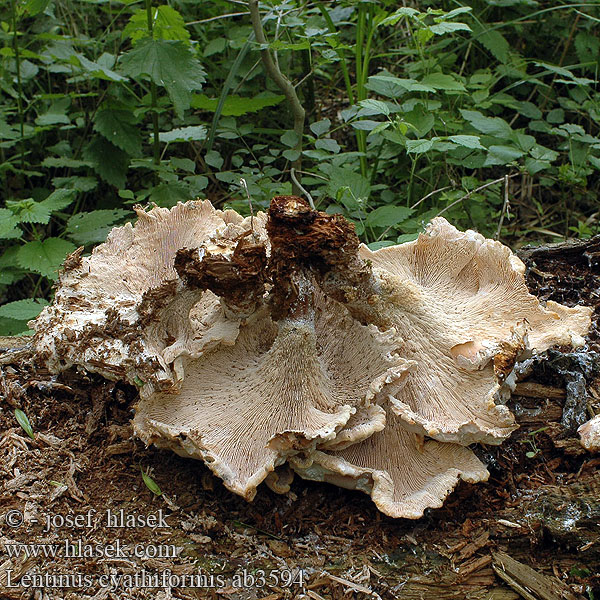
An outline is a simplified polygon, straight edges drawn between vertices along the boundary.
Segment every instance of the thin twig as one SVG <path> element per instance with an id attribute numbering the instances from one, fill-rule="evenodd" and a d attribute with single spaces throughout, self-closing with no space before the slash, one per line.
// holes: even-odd
<path id="1" fill-rule="evenodd" d="M 447 186 L 442 188 L 435 190 L 429 193 L 411 206 L 411 210 L 415 209 L 418 205 L 437 193 L 442 192 L 451 188 L 453 186 Z M 395 225 L 389 225 L 377 239 L 376 241 L 382 240 L 387 234 Z"/>
<path id="2" fill-rule="evenodd" d="M 222 15 L 218 15 L 210 18 L 194 21 L 186 23 L 186 26 L 193 25 L 201 24 L 213 21 L 233 17 L 247 15 L 251 13 L 247 12 L 242 12 L 230 13 Z"/>
<path id="3" fill-rule="evenodd" d="M 293 161 L 292 165 L 296 172 L 301 170 L 302 137 L 304 132 L 305 111 L 298 97 L 295 89 L 293 85 L 289 80 L 278 68 L 274 61 L 270 51 L 261 20 L 259 10 L 258 0 L 249 0 L 248 4 L 253 28 L 257 42 L 261 45 L 261 55 L 267 75 L 271 77 L 284 94 L 291 108 L 294 119 L 294 132 L 297 134 L 298 140 L 294 148 L 298 154 L 298 158 Z M 296 183 L 292 182 L 292 192 L 300 196 L 301 190 Z"/>
<path id="4" fill-rule="evenodd" d="M 483 185 L 469 192 L 440 211 L 436 216 L 437 217 L 464 200 L 468 199 L 471 195 L 480 191 L 493 185 L 501 182 L 505 180 L 505 178 L 512 178 L 518 174 L 510 174 Z"/>
<path id="5" fill-rule="evenodd" d="M 240 185 L 245 189 L 249 205 L 251 216 L 250 222 L 251 224 L 251 230 L 253 234 L 254 232 L 253 221 L 254 217 L 253 208 L 251 198 L 249 192 L 249 191 L 246 180 L 242 177 L 240 180 Z"/>
<path id="6" fill-rule="evenodd" d="M 315 210 L 315 207 L 313 199 L 310 193 L 304 188 L 296 178 L 294 166 L 290 170 L 290 176 L 292 180 L 293 184 L 295 184 L 304 194 L 307 198 L 312 209 Z"/>
<path id="7" fill-rule="evenodd" d="M 414 209 L 423 202 L 432 196 L 438 193 L 440 193 L 449 189 L 453 186 L 445 186 L 445 187 L 438 189 L 432 191 L 418 201 L 409 208 Z"/>
<path id="8" fill-rule="evenodd" d="M 508 210 L 509 206 L 509 199 L 508 186 L 509 182 L 508 175 L 505 175 L 504 180 L 504 200 L 499 221 L 498 226 L 495 237 L 496 240 L 499 240 L 500 235 L 502 226 L 503 225 L 504 217 Z"/>

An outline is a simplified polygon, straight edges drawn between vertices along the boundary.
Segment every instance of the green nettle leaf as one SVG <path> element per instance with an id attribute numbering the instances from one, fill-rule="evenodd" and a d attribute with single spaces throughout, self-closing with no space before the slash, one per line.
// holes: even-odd
<path id="1" fill-rule="evenodd" d="M 367 225 L 371 227 L 387 227 L 394 226 L 408 219 L 413 212 L 413 209 L 403 206 L 385 205 L 387 206 L 381 206 L 368 214 L 366 221 Z"/>
<path id="2" fill-rule="evenodd" d="M 19 223 L 36 223 L 45 224 L 49 222 L 50 216 L 50 210 L 39 202 L 35 201 L 31 198 L 16 201 L 12 200 L 6 200 L 6 206 L 13 214 L 17 218 Z"/>
<path id="3" fill-rule="evenodd" d="M 169 143 L 178 142 L 201 141 L 205 140 L 207 135 L 207 130 L 205 126 L 201 125 L 197 126 L 191 126 L 179 128 L 166 132 L 159 132 L 159 138 L 161 142 Z"/>
<path id="4" fill-rule="evenodd" d="M 449 140 L 457 144 L 468 148 L 479 149 L 485 149 L 485 147 L 481 144 L 479 136 L 465 135 L 453 135 L 448 137 Z"/>
<path id="5" fill-rule="evenodd" d="M 264 93 L 253 97 L 245 97 L 234 95 L 228 95 L 223 106 L 222 113 L 223 116 L 238 116 L 259 111 L 264 108 L 280 104 L 286 97 L 282 95 L 276 95 L 269 93 Z M 219 98 L 211 98 L 203 94 L 194 94 L 191 101 L 191 107 L 212 112 L 216 112 L 219 101 Z"/>
<path id="6" fill-rule="evenodd" d="M 100 177 L 110 184 L 118 188 L 124 188 L 126 181 L 126 175 L 129 163 L 129 155 L 122 150 L 114 145 L 104 137 L 100 135 L 96 135 L 85 147 L 83 151 L 83 155 L 91 164 Z"/>
<path id="7" fill-rule="evenodd" d="M 0 208 L 0 239 L 14 239 L 18 238 L 22 235 L 22 231 L 17 226 L 20 221 L 19 220 L 12 211 L 6 208 Z"/>
<path id="8" fill-rule="evenodd" d="M 488 30 L 486 25 L 477 21 L 474 21 L 472 27 L 473 37 L 483 45 L 492 55 L 495 58 L 503 64 L 507 63 L 509 59 L 510 45 L 501 33 L 496 30 Z"/>
<path id="9" fill-rule="evenodd" d="M 74 159 L 67 157 L 46 157 L 42 162 L 42 167 L 53 168 L 74 168 L 89 167 L 93 166 L 91 161 Z"/>
<path id="10" fill-rule="evenodd" d="M 56 189 L 44 200 L 39 204 L 44 207 L 51 213 L 64 209 L 72 203 L 76 196 L 76 190 L 70 189 Z"/>
<path id="11" fill-rule="evenodd" d="M 189 44 L 190 35 L 185 26 L 185 21 L 179 12 L 173 8 L 167 5 L 162 5 L 152 9 L 152 33 L 154 39 L 177 40 Z M 129 21 L 123 32 L 123 36 L 130 37 L 134 46 L 140 40 L 149 36 L 148 27 L 147 14 L 145 9 L 139 9 L 132 16 Z"/>
<path id="12" fill-rule="evenodd" d="M 54 177 L 52 180 L 53 185 L 57 188 L 72 189 L 81 192 L 89 192 L 96 188 L 98 184 L 98 180 L 94 177 L 74 176 L 68 177 Z"/>
<path id="13" fill-rule="evenodd" d="M 434 88 L 435 90 L 452 91 L 466 91 L 464 84 L 451 75 L 442 73 L 431 73 L 423 78 L 420 83 L 428 87 Z"/>
<path id="14" fill-rule="evenodd" d="M 113 144 L 131 156 L 137 156 L 141 155 L 142 145 L 141 135 L 138 127 L 131 113 L 124 110 L 108 109 L 98 110 L 94 119 L 94 130 L 101 134 Z"/>
<path id="15" fill-rule="evenodd" d="M 200 64 L 187 46 L 181 41 L 158 40 L 147 38 L 141 41 L 121 58 L 121 72 L 135 79 L 151 79 L 156 85 L 165 87 L 173 104 L 177 115 L 182 119 L 184 111 L 190 107 L 191 97 L 191 91 L 200 89 L 205 79 L 205 73 Z"/>
<path id="16" fill-rule="evenodd" d="M 115 224 L 120 221 L 125 217 L 130 215 L 130 211 L 119 209 L 103 209 L 90 212 L 85 212 L 74 215 L 68 220 L 66 230 L 68 237 L 76 243 L 82 245 L 86 245 L 105 241 L 108 234 Z"/>
<path id="17" fill-rule="evenodd" d="M 20 267 L 40 274 L 50 279 L 56 279 L 58 270 L 64 261 L 67 255 L 75 250 L 76 246 L 70 242 L 59 238 L 48 238 L 43 241 L 33 241 L 25 244 L 18 249 L 17 260 Z"/>
<path id="18" fill-rule="evenodd" d="M 328 132 L 331 126 L 331 122 L 330 119 L 326 118 L 311 124 L 310 129 L 315 136 L 319 137 L 323 135 Z"/>
<path id="19" fill-rule="evenodd" d="M 514 147 L 498 145 L 491 145 L 488 150 L 488 155 L 483 166 L 504 165 L 518 159 L 524 155 L 524 152 Z"/>
<path id="20" fill-rule="evenodd" d="M 411 153 L 418 154 L 424 153 L 431 149 L 433 145 L 433 141 L 428 139 L 423 139 L 419 140 L 406 140 L 406 147 L 407 153 Z"/>
<path id="21" fill-rule="evenodd" d="M 42 298 L 32 299 L 31 298 L 12 302 L 0 306 L 0 317 L 8 318 L 16 320 L 25 321 L 36 318 L 44 307 L 50 304 L 48 301 Z"/>

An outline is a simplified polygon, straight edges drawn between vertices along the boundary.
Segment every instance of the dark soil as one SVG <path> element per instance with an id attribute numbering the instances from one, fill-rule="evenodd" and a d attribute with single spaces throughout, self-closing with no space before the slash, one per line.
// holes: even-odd
<path id="1" fill-rule="evenodd" d="M 131 437 L 130 421 L 135 394 L 134 388 L 70 372 L 55 378 L 33 369 L 17 355 L 13 364 L 0 365 L 0 509 L 1 521 L 0 598 L 46 599 L 213 598 L 277 600 L 281 598 L 436 598 L 515 599 L 521 596 L 497 576 L 499 550 L 536 570 L 548 587 L 547 595 L 530 590 L 532 598 L 600 598 L 600 459 L 583 451 L 572 428 L 563 422 L 565 375 L 534 367 L 530 377 L 545 388 L 521 386 L 511 401 L 521 427 L 503 446 L 474 448 L 490 469 L 490 482 L 474 485 L 460 484 L 443 506 L 417 521 L 394 520 L 379 513 L 367 495 L 327 485 L 296 480 L 289 495 L 276 495 L 263 485 L 252 504 L 227 491 L 202 463 L 148 447 Z M 564 252 L 524 251 L 531 289 L 541 297 L 570 305 L 579 302 L 596 306 L 589 350 L 600 350 L 599 320 L 600 287 L 597 250 L 582 247 Z M 57 556 L 8 557 L 7 543 L 57 543 Z M 586 376 L 587 395 L 575 399 L 585 410 L 600 413 L 600 379 Z M 139 518 L 136 528 L 108 528 L 107 510 Z M 14 418 L 16 406 L 26 413 L 36 435 L 31 440 Z M 78 539 L 91 556 L 64 556 L 65 540 L 76 545 Z M 191 587 L 181 576 L 200 573 L 206 576 Z M 77 522 L 64 524 L 55 515 L 82 515 Z M 10 519 L 23 515 L 23 525 L 10 527 L 8 523 Z M 159 497 L 151 491 L 152 481 L 164 492 Z M 158 586 L 147 578 L 152 575 L 162 577 Z M 47 518 L 55 518 L 49 531 L 45 532 Z M 133 557 L 134 550 L 147 552 L 145 557 Z M 573 369 L 577 369 L 578 356 L 572 356 Z M 163 556 L 175 548 L 177 556 Z M 150 476 L 146 485 L 142 470 Z"/>

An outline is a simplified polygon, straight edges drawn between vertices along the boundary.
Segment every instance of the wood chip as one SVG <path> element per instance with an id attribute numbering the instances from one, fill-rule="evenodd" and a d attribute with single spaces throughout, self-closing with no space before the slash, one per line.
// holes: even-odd
<path id="1" fill-rule="evenodd" d="M 566 391 L 563 389 L 545 385 L 535 382 L 522 382 L 517 384 L 513 395 L 515 395 L 533 398 L 548 399 L 564 399 L 566 396 Z"/>
<path id="2" fill-rule="evenodd" d="M 555 577 L 543 575 L 532 568 L 514 559 L 504 552 L 495 552 L 493 556 L 492 566 L 497 575 L 526 600 L 579 600 L 577 596 L 563 583 Z"/>

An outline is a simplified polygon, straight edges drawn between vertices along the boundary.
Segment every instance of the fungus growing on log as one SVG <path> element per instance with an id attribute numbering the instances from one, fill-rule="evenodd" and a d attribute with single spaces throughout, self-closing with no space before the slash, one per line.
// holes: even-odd
<path id="1" fill-rule="evenodd" d="M 32 323 L 38 357 L 53 373 L 74 366 L 140 386 L 140 398 L 135 407 L 134 430 L 143 441 L 204 461 L 229 489 L 251 501 L 262 480 L 280 494 L 289 490 L 291 469 L 303 478 L 330 482 L 369 493 L 380 510 L 393 517 L 419 518 L 426 508 L 439 507 L 460 479 L 471 482 L 487 480 L 487 469 L 467 446 L 473 442 L 500 443 L 517 427 L 510 412 L 499 400 L 500 387 L 509 385 L 515 360 L 555 345 L 581 346 L 590 324 L 591 309 L 547 303 L 544 308 L 526 289 L 523 264 L 504 246 L 472 231 L 460 232 L 441 218 L 434 219 L 416 241 L 372 252 L 360 243 L 351 224 L 340 216 L 316 211 L 297 196 L 274 197 L 268 213 L 245 219 L 232 211 L 216 211 L 207 201 L 179 204 L 172 209 L 138 210 L 138 224 L 118 228 L 88 257 L 72 254 L 60 276 L 55 302 Z"/>

